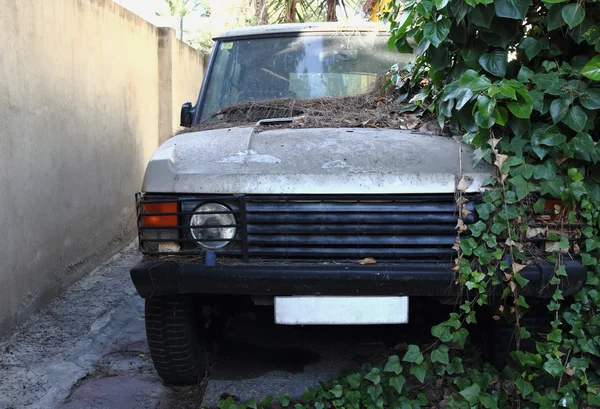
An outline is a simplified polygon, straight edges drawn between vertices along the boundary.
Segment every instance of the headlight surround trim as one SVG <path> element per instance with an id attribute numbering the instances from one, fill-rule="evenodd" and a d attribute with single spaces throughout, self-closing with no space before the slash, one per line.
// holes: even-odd
<path id="1" fill-rule="evenodd" d="M 223 204 L 215 202 L 204 202 L 195 207 L 193 214 L 189 219 L 190 233 L 200 246 L 208 250 L 217 250 L 222 249 L 231 243 L 235 238 L 237 234 L 237 221 L 234 215 L 234 211 L 227 206 Z"/>

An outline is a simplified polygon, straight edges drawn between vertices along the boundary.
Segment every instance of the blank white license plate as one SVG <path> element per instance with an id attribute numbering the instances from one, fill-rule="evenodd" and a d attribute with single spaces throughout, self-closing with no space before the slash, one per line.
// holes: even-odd
<path id="1" fill-rule="evenodd" d="M 377 324 L 403 324 L 408 323 L 408 297 L 391 296 L 387 297 L 369 296 L 291 296 L 287 297 L 275 297 L 275 324 L 294 325 L 354 325 Z"/>

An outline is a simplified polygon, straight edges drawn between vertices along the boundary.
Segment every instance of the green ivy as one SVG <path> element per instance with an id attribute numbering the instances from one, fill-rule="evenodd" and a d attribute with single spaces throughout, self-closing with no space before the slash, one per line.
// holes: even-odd
<path id="1" fill-rule="evenodd" d="M 476 368 L 460 366 L 468 375 L 457 379 L 458 391 L 448 403 L 447 408 L 479 407 L 574 408 L 600 405 L 600 318 L 597 314 L 600 300 L 600 239 L 598 233 L 600 226 L 600 146 L 600 125 L 597 115 L 600 108 L 600 2 L 593 0 L 411 0 L 392 2 L 384 16 L 391 24 L 390 46 L 404 52 L 413 47 L 418 57 L 406 72 L 393 71 L 390 82 L 406 91 L 415 103 L 413 109 L 435 113 L 441 127 L 449 128 L 474 148 L 474 166 L 483 161 L 495 166 L 495 174 L 487 179 L 483 202 L 475 205 L 478 221 L 468 226 L 459 220 L 456 265 L 457 284 L 465 286 L 469 297 L 447 321 L 431 329 L 438 341 L 425 355 L 412 345 L 403 360 L 429 368 L 417 377 L 411 366 L 410 371 L 421 382 L 428 377 L 459 373 L 448 355 L 448 343 L 453 342 L 463 346 L 468 333 L 465 324 L 476 324 L 474 310 L 483 306 L 498 308 L 496 319 L 506 319 L 515 324 L 516 349 L 512 354 L 513 360 L 502 373 L 503 382 L 514 386 L 502 390 L 502 397 L 489 383 L 477 381 Z M 551 328 L 548 333 L 536 337 L 534 350 L 520 350 L 521 342 L 533 336 L 522 323 L 532 307 L 520 291 L 530 283 L 519 273 L 534 258 L 545 258 L 556 265 L 547 306 Z M 584 288 L 572 298 L 563 295 L 562 284 L 568 280 L 563 260 L 578 258 L 590 269 Z M 531 243 L 534 238 L 545 238 L 545 247 L 540 249 Z M 489 305 L 493 293 L 502 294 L 500 302 Z M 467 200 L 459 190 L 458 206 L 464 207 Z"/>

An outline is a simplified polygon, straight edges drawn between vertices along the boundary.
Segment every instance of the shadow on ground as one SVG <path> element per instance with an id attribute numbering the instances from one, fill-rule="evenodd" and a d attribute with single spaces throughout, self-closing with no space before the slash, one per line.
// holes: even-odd
<path id="1" fill-rule="evenodd" d="M 325 381 L 338 376 L 343 372 L 359 369 L 363 363 L 376 363 L 385 360 L 392 346 L 406 342 L 417 343 L 427 342 L 428 336 L 428 320 L 417 319 L 427 314 L 418 315 L 410 325 L 392 326 L 338 326 L 314 327 L 277 326 L 268 319 L 257 319 L 253 315 L 236 317 L 229 323 L 224 340 L 218 347 L 218 354 L 213 357 L 210 376 L 202 386 L 186 387 L 167 387 L 162 384 L 154 372 L 145 341 L 143 318 L 141 315 L 113 344 L 96 363 L 96 370 L 76 386 L 63 407 L 70 409 L 83 407 L 122 408 L 198 408 L 202 406 L 215 406 L 222 394 L 231 395 L 243 400 L 253 397 L 261 399 L 270 394 L 276 396 L 287 393 L 294 397 L 300 397 L 306 388 L 313 387 L 321 380 Z"/>

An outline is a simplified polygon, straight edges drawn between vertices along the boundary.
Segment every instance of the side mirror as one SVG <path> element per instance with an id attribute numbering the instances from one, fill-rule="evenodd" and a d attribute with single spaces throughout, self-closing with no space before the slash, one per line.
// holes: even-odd
<path id="1" fill-rule="evenodd" d="M 182 105 L 180 119 L 180 126 L 185 127 L 191 127 L 193 122 L 193 115 L 194 111 L 191 102 L 187 102 Z"/>

